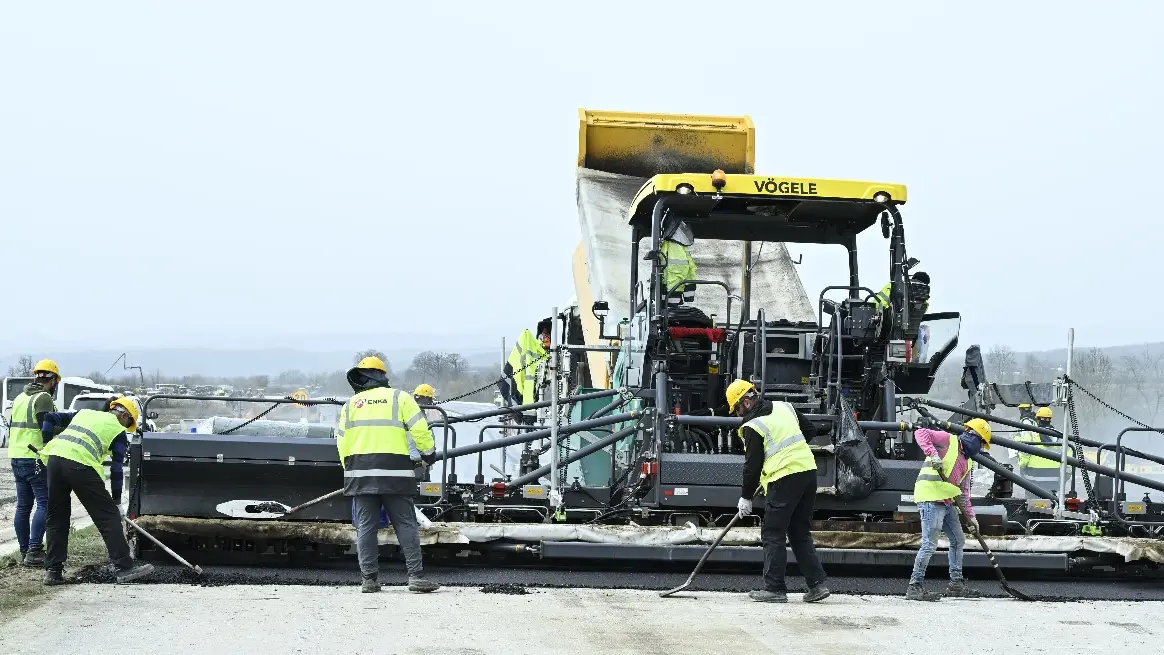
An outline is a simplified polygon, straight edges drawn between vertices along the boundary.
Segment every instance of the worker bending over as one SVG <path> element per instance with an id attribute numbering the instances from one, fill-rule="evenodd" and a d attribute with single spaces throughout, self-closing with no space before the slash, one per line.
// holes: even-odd
<path id="1" fill-rule="evenodd" d="M 1059 487 L 1059 474 L 1061 451 L 1056 440 L 1039 432 L 1024 430 L 1016 434 L 1016 441 L 1032 444 L 1041 450 L 1045 450 L 1053 460 L 1022 452 L 1016 453 L 1019 465 L 1019 471 L 1021 475 L 1041 488 L 1051 491 L 1057 491 Z M 1035 412 L 1033 421 L 1024 420 L 1023 423 L 1032 423 L 1039 428 L 1052 429 L 1053 412 L 1049 407 L 1041 407 Z"/>
<path id="2" fill-rule="evenodd" d="M 504 365 L 502 378 L 498 382 L 499 391 L 508 406 L 517 406 L 536 402 L 536 375 L 539 362 L 544 360 L 550 347 L 552 318 L 546 318 L 538 323 L 536 339 L 527 328 L 520 334 Z M 524 420 L 528 424 L 532 424 L 532 415 Z"/>
<path id="3" fill-rule="evenodd" d="M 344 470 L 344 495 L 354 497 L 356 506 L 358 559 L 363 577 L 362 592 L 378 592 L 379 552 L 377 533 L 380 523 L 381 509 L 385 510 L 406 560 L 409 591 L 430 592 L 439 589 L 438 585 L 424 578 L 418 525 L 413 497 L 416 492 L 416 466 L 422 461 L 428 464 L 435 462 L 435 444 L 430 430 L 418 405 L 411 395 L 391 387 L 383 361 L 376 357 L 366 357 L 347 372 L 347 379 L 355 394 L 342 407 L 335 432 L 340 460 Z"/>
<path id="4" fill-rule="evenodd" d="M 48 484 L 47 552 L 44 579 L 46 585 L 63 584 L 63 567 L 67 558 L 71 510 L 71 493 L 76 495 L 102 536 L 118 583 L 130 582 L 153 572 L 153 565 L 133 560 L 123 531 L 120 505 L 123 487 L 123 465 L 128 447 L 127 431 L 134 431 L 140 420 L 137 404 L 129 398 L 119 397 L 111 401 L 106 411 L 84 409 L 76 412 L 57 412 L 46 414 L 42 424 L 42 432 L 47 443 L 40 451 L 47 468 Z M 110 490 L 106 492 L 104 460 L 107 455 L 110 459 Z"/>
<path id="5" fill-rule="evenodd" d="M 45 563 L 44 541 L 48 499 L 47 475 L 37 455 L 29 446 L 39 449 L 43 446 L 41 424 L 46 414 L 57 411 L 53 398 L 60 380 L 60 372 L 55 362 L 46 359 L 38 362 L 32 369 L 33 379 L 13 401 L 9 423 L 8 453 L 15 483 L 16 499 L 14 526 L 23 564 L 27 566 L 41 566 Z"/>
<path id="6" fill-rule="evenodd" d="M 811 524 L 817 487 L 817 466 L 807 440 L 817 435 L 815 427 L 789 403 L 763 400 L 751 382 L 739 379 L 731 383 L 726 391 L 729 410 L 744 420 L 739 433 L 744 442 L 745 456 L 741 497 L 738 503 L 739 515 L 746 516 L 752 512 L 752 499 L 757 492 L 763 495 L 765 512 L 761 533 L 765 558 L 763 575 L 764 589 L 749 592 L 750 599 L 763 602 L 787 602 L 785 575 L 787 557 L 786 540 L 791 547 L 809 588 L 803 598 L 804 602 L 817 602 L 829 596 L 825 575 L 811 537 Z"/>
<path id="7" fill-rule="evenodd" d="M 973 419 L 964 424 L 966 429 L 957 439 L 943 431 L 921 428 L 914 432 L 915 443 L 927 457 L 920 470 L 914 488 L 914 501 L 917 505 L 922 531 L 922 542 L 917 554 L 906 594 L 908 600 L 935 601 L 941 599 L 941 594 L 925 591 L 922 584 L 930 560 L 936 548 L 939 537 L 944 532 L 949 542 L 948 563 L 950 582 L 945 595 L 949 597 L 975 598 L 981 596 L 978 591 L 966 586 L 963 576 L 963 555 L 965 539 L 959 520 L 959 503 L 963 504 L 967 525 L 974 534 L 980 529 L 970 501 L 971 477 L 971 457 L 990 447 L 991 429 L 983 419 Z"/>
<path id="8" fill-rule="evenodd" d="M 688 223 L 669 216 L 664 224 L 659 252 L 662 256 L 664 293 L 668 304 L 673 306 L 681 304 L 694 302 L 696 285 L 690 284 L 679 286 L 682 282 L 696 279 L 697 269 L 688 249 L 694 242 L 693 234 Z"/>

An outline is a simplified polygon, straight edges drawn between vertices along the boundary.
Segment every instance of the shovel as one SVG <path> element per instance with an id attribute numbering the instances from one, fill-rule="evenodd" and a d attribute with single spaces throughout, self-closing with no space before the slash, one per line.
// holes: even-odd
<path id="1" fill-rule="evenodd" d="M 994 555 L 986 543 L 980 532 L 971 526 L 970 530 L 977 540 L 985 554 L 987 555 L 1002 588 L 1012 597 L 1024 601 L 1033 601 L 1035 600 L 1014 589 L 1010 586 L 997 561 Z M 955 504 L 961 516 L 964 520 L 967 518 L 965 507 L 965 500 L 960 492 L 955 498 Z M 945 474 L 940 470 L 936 471 L 943 481 L 949 482 Z"/>
<path id="2" fill-rule="evenodd" d="M 710 555 L 736 523 L 741 516 L 737 512 L 705 552 L 688 578 L 685 583 L 675 588 L 668 590 L 659 593 L 660 597 L 668 597 L 687 588 L 692 582 L 703 566 Z"/>
<path id="3" fill-rule="evenodd" d="M 240 500 L 227 501 L 216 506 L 216 510 L 221 513 L 234 518 L 267 519 L 277 519 L 341 495 L 344 489 L 338 489 L 293 507 L 274 501 Z"/>

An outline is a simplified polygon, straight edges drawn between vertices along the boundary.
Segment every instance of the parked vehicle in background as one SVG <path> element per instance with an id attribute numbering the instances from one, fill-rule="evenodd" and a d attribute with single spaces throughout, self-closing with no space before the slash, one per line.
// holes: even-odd
<path id="1" fill-rule="evenodd" d="M 64 377 L 58 385 L 54 398 L 57 408 L 62 410 L 71 406 L 75 398 L 83 394 L 98 393 L 113 394 L 114 390 L 112 386 L 97 383 L 90 379 L 78 377 Z M 3 435 L 0 441 L 0 446 L 7 447 L 8 426 L 13 401 L 33 378 L 29 376 L 4 377 L 2 396 Z"/>

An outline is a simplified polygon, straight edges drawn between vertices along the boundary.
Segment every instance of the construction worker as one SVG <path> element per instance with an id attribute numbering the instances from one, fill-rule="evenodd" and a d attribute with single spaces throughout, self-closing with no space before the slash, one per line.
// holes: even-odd
<path id="1" fill-rule="evenodd" d="M 416 387 L 413 393 L 414 398 L 422 409 L 426 421 L 431 426 L 436 422 L 443 422 L 445 417 L 439 410 L 431 407 L 436 405 L 435 396 L 435 390 L 433 386 L 426 383 L 422 383 Z M 429 476 L 430 472 L 428 467 L 420 467 L 416 469 L 418 481 L 429 481 Z"/>
<path id="2" fill-rule="evenodd" d="M 1057 443 L 1053 438 L 1038 432 L 1023 430 L 1016 435 L 1016 441 L 1032 444 L 1049 453 L 1055 459 L 1049 459 L 1021 452 L 1016 453 L 1019 465 L 1019 473 L 1025 478 L 1040 487 L 1049 491 L 1057 491 L 1059 487 L 1059 474 L 1061 451 L 1057 445 L 1046 445 Z M 1053 411 L 1048 407 L 1040 407 L 1034 414 L 1033 420 L 1019 419 L 1024 423 L 1028 423 L 1041 428 L 1052 429 Z"/>
<path id="3" fill-rule="evenodd" d="M 499 389 L 510 407 L 536 402 L 536 387 L 535 382 L 538 363 L 544 360 L 550 347 L 552 318 L 546 318 L 539 322 L 537 328 L 537 338 L 527 329 L 520 334 L 503 368 L 503 376 L 498 382 Z M 526 424 L 532 424 L 533 415 L 524 417 Z"/>
<path id="4" fill-rule="evenodd" d="M 105 411 L 85 409 L 75 412 L 56 412 L 47 414 L 42 423 L 42 431 L 47 442 L 40 452 L 48 472 L 47 552 L 44 579 L 46 586 L 64 583 L 62 572 L 67 557 L 71 512 L 71 495 L 75 494 L 93 521 L 105 543 L 118 583 L 130 582 L 153 572 L 153 565 L 133 560 L 123 531 L 120 505 L 123 487 L 123 464 L 128 446 L 127 432 L 134 432 L 140 420 L 139 411 L 132 399 L 119 397 L 110 401 Z M 106 492 L 104 459 L 108 456 L 111 461 L 109 480 L 111 489 Z"/>
<path id="5" fill-rule="evenodd" d="M 23 564 L 27 566 L 41 566 L 45 563 L 44 540 L 48 499 L 47 475 L 37 455 L 29 446 L 39 449 L 43 446 L 41 423 L 45 415 L 57 411 L 53 398 L 60 380 L 59 368 L 54 361 L 45 359 L 36 363 L 32 371 L 33 379 L 13 401 L 9 425 L 8 455 L 10 459 L 16 490 L 16 502 L 14 526 Z"/>
<path id="6" fill-rule="evenodd" d="M 354 497 L 357 522 L 357 550 L 362 576 L 362 592 L 378 592 L 379 552 L 377 537 L 382 509 L 390 520 L 406 560 L 409 590 L 415 592 L 432 592 L 440 586 L 424 578 L 418 525 L 413 497 L 416 492 L 416 466 L 422 462 L 431 465 L 435 460 L 435 444 L 430 430 L 418 405 L 411 395 L 391 387 L 384 362 L 376 357 L 366 357 L 347 372 L 347 379 L 355 394 L 343 405 L 335 432 L 340 459 L 344 470 L 344 495 Z"/>
<path id="7" fill-rule="evenodd" d="M 435 396 L 435 390 L 433 386 L 426 383 L 422 383 L 416 387 L 413 393 L 413 397 L 423 410 L 426 421 L 431 422 L 443 420 L 443 417 L 439 411 L 432 409 L 423 409 L 426 406 L 432 407 L 436 405 Z"/>
<path id="8" fill-rule="evenodd" d="M 688 250 L 694 241 L 691 229 L 685 222 L 669 216 L 664 224 L 660 249 L 663 267 L 662 274 L 667 303 L 674 306 L 685 302 L 690 303 L 694 301 L 696 285 L 689 284 L 676 288 L 683 281 L 696 279 L 697 273 L 696 265 Z"/>
<path id="9" fill-rule="evenodd" d="M 979 526 L 970 501 L 971 477 L 971 457 L 985 448 L 990 449 L 991 429 L 986 421 L 976 418 L 965 423 L 965 431 L 956 439 L 947 432 L 925 428 L 914 430 L 914 441 L 927 457 L 920 470 L 914 486 L 914 501 L 917 505 L 922 531 L 922 538 L 905 596 L 907 600 L 935 601 L 942 599 L 942 594 L 925 591 L 923 587 L 924 575 L 943 531 L 949 541 L 948 562 L 950 581 L 945 597 L 973 598 L 981 596 L 978 591 L 967 586 L 963 576 L 963 554 L 965 539 L 959 519 L 959 501 L 964 505 L 965 519 L 971 531 L 977 534 Z"/>
<path id="10" fill-rule="evenodd" d="M 765 512 L 761 533 L 765 556 L 763 576 L 764 588 L 748 593 L 752 600 L 763 602 L 787 602 L 785 574 L 787 556 L 786 537 L 809 587 L 803 598 L 804 602 L 817 602 L 829 596 L 830 592 L 824 584 L 827 579 L 814 546 L 810 531 L 817 486 L 817 469 L 814 457 L 806 440 L 816 436 L 816 428 L 789 403 L 764 400 L 751 382 L 738 378 L 727 387 L 726 394 L 729 411 L 744 420 L 738 434 L 744 442 L 745 456 L 741 497 L 737 503 L 740 517 L 752 513 L 753 497 L 758 493 L 763 495 Z"/>
<path id="11" fill-rule="evenodd" d="M 879 307 L 887 309 L 891 306 L 891 294 L 892 282 L 888 282 L 874 298 L 874 301 Z M 929 286 L 930 282 L 930 278 L 926 272 L 918 271 L 912 275 L 912 281 L 923 283 Z M 928 299 L 923 308 L 923 316 L 928 310 L 929 304 Z"/>

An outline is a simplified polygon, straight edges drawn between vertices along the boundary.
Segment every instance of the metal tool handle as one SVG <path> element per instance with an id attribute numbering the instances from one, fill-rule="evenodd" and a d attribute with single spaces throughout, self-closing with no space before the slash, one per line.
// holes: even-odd
<path id="1" fill-rule="evenodd" d="M 136 530 L 140 534 L 144 536 L 176 560 L 199 575 L 203 574 L 201 568 L 190 563 L 157 539 L 134 521 L 125 516 L 122 516 L 123 520 Z"/>
<path id="2" fill-rule="evenodd" d="M 342 494 L 344 490 L 341 488 L 319 497 L 305 502 L 297 506 L 288 509 L 284 514 L 290 514 L 330 499 Z"/>

